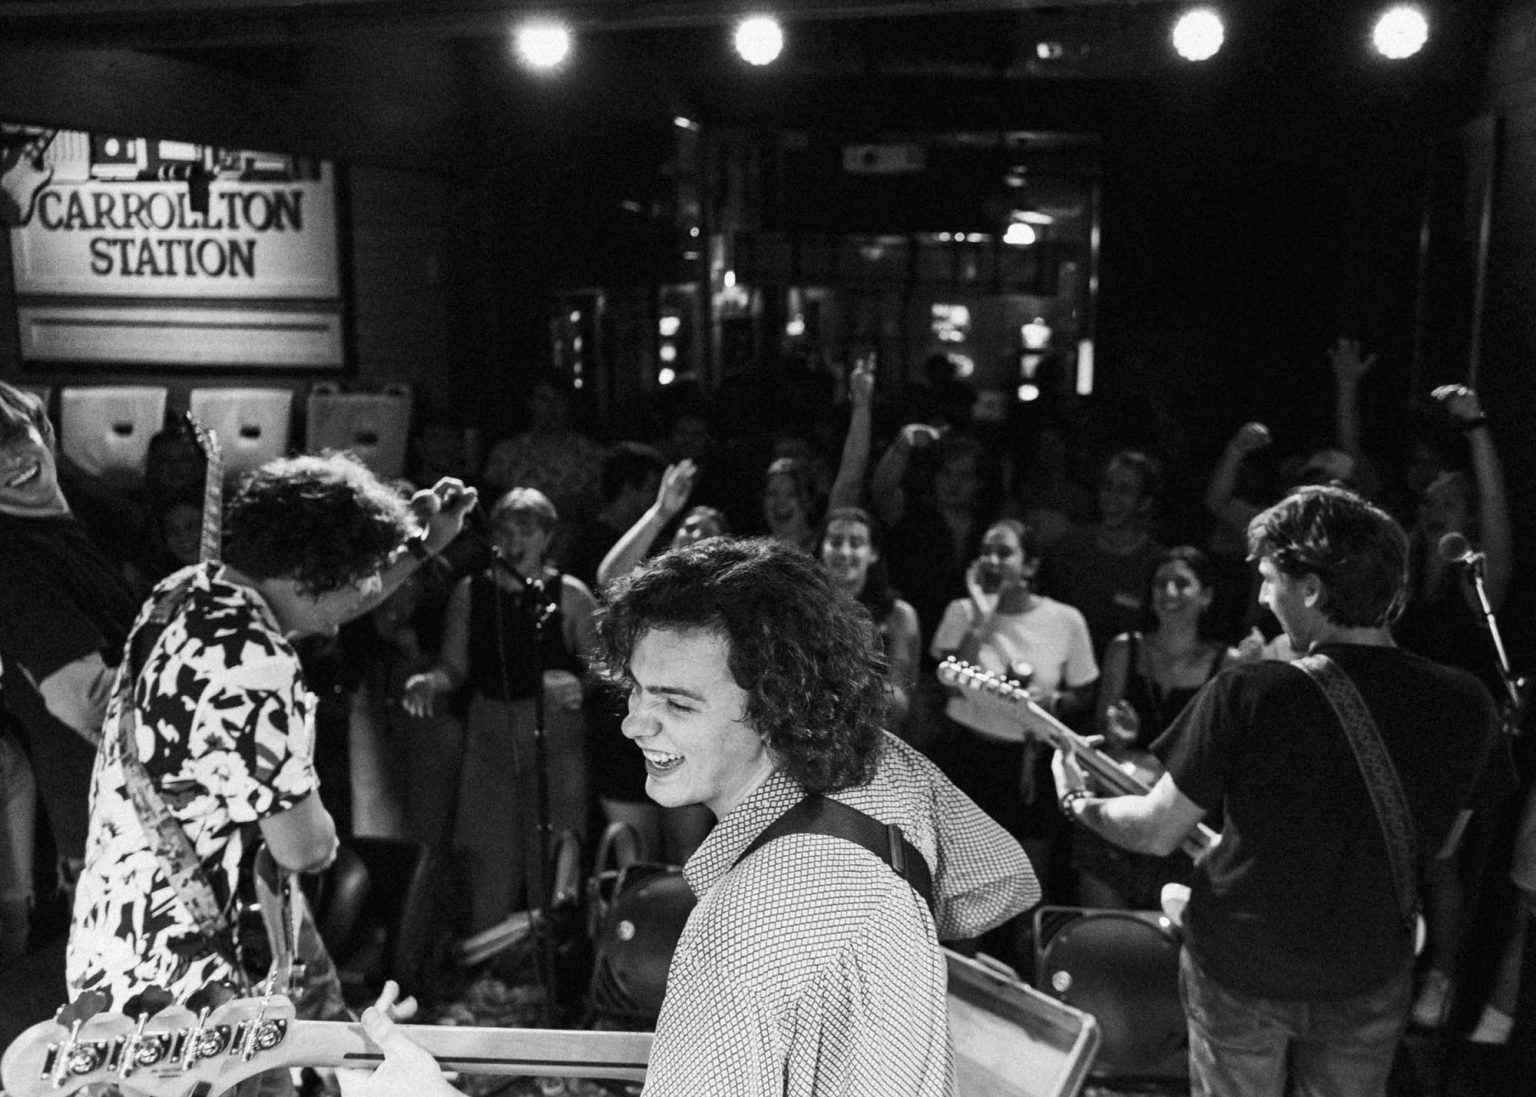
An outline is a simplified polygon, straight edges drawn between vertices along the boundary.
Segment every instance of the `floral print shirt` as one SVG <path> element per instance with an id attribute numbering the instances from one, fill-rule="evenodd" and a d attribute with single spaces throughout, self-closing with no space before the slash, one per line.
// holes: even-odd
<path id="1" fill-rule="evenodd" d="M 138 629 L 157 600 L 182 580 L 190 583 L 186 601 L 149 652 L 133 689 L 137 753 L 161 798 L 188 835 L 218 900 L 227 905 L 258 836 L 257 821 L 291 808 L 318 788 L 312 761 L 315 699 L 305 688 L 297 656 L 267 605 L 254 590 L 228 582 L 218 565 L 196 565 L 164 579 L 139 615 Z M 107 992 L 115 1006 L 150 985 L 166 988 L 179 1002 L 208 982 L 240 979 L 224 958 L 206 947 L 151 847 L 129 795 L 120 749 L 121 692 L 110 704 L 92 778 L 86 861 L 75 899 L 66 970 L 71 998 L 91 989 Z"/>

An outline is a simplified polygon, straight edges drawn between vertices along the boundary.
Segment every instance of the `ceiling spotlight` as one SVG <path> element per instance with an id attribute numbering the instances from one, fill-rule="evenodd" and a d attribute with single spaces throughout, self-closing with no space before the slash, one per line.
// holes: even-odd
<path id="1" fill-rule="evenodd" d="M 1224 41 L 1224 24 L 1214 8 L 1200 7 L 1185 12 L 1176 20 L 1172 33 L 1172 43 L 1176 52 L 1186 60 L 1199 62 L 1209 59 L 1221 49 Z"/>
<path id="2" fill-rule="evenodd" d="M 533 22 L 522 25 L 517 29 L 515 41 L 517 54 L 527 66 L 540 70 L 549 70 L 561 64 L 569 54 L 571 46 L 571 34 L 565 26 L 555 22 Z"/>
<path id="3" fill-rule="evenodd" d="M 742 21 L 737 27 L 734 39 L 735 48 L 743 60 L 755 66 L 768 65 L 778 58 L 783 49 L 784 39 L 782 28 L 776 20 L 768 16 L 752 16 Z"/>
<path id="4" fill-rule="evenodd" d="M 1387 9 L 1379 18 L 1374 27 L 1372 37 L 1374 47 L 1383 57 L 1393 60 L 1405 59 L 1418 53 L 1427 42 L 1429 30 L 1427 19 L 1422 10 L 1415 5 L 1400 4 Z"/>

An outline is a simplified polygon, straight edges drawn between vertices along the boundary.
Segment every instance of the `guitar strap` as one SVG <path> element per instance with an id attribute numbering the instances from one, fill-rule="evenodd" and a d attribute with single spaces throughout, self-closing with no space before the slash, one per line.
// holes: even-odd
<path id="1" fill-rule="evenodd" d="M 1413 933 L 1418 910 L 1417 844 L 1412 819 L 1401 782 L 1376 723 L 1357 687 L 1339 665 L 1327 655 L 1316 653 L 1294 660 L 1293 664 L 1306 673 L 1319 686 L 1343 726 L 1366 783 L 1386 843 L 1391 874 L 1399 912 L 1408 930 Z"/>
<path id="2" fill-rule="evenodd" d="M 138 753 L 136 708 L 133 699 L 134 686 L 143 664 L 169 624 L 183 608 L 190 593 L 191 575 L 158 597 L 145 620 L 128 639 L 125 658 L 116 685 L 116 703 L 119 714 L 118 735 L 108 746 L 122 766 L 129 797 L 150 845 L 179 900 L 191 914 L 205 943 L 243 976 L 243 967 L 239 964 L 231 920 L 218 901 L 189 837 L 159 794 Z"/>
<path id="3" fill-rule="evenodd" d="M 936 918 L 931 870 L 921 852 L 913 846 L 895 824 L 884 824 L 858 809 L 826 796 L 810 794 L 787 809 L 757 836 L 735 860 L 733 868 L 761 847 L 776 839 L 793 834 L 820 834 L 849 841 L 875 854 L 908 883 L 925 902 Z"/>

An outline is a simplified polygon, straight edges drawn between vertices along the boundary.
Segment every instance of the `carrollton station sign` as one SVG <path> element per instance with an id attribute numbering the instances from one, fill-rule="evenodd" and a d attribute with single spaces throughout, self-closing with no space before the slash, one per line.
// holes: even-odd
<path id="1" fill-rule="evenodd" d="M 177 366 L 335 368 L 344 365 L 342 280 L 334 164 L 275 155 L 31 127 L 24 130 L 32 144 L 0 161 L 0 214 L 6 214 L 19 339 L 23 358 L 31 362 Z"/>
<path id="2" fill-rule="evenodd" d="M 30 222 L 12 233 L 18 293 L 194 298 L 326 298 L 338 295 L 334 187 L 324 182 L 211 183 L 206 213 L 195 210 L 185 183 L 96 182 L 45 186 L 38 194 Z"/>

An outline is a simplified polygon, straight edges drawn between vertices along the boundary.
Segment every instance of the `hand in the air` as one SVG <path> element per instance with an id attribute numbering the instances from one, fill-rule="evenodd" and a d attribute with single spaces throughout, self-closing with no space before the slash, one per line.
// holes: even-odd
<path id="1" fill-rule="evenodd" d="M 1476 392 L 1468 386 L 1459 384 L 1450 384 L 1437 387 L 1432 392 L 1432 396 L 1441 403 L 1452 416 L 1462 422 L 1469 422 L 1482 418 L 1484 414 Z"/>
<path id="2" fill-rule="evenodd" d="M 698 467 L 692 459 L 686 458 L 667 467 L 662 477 L 656 501 L 658 509 L 669 520 L 681 511 L 689 499 Z"/>
<path id="3" fill-rule="evenodd" d="M 460 534 L 466 517 L 479 500 L 477 490 L 452 477 L 443 477 L 432 489 L 420 489 L 410 498 L 410 507 L 427 531 L 426 549 L 431 553 L 441 552 Z"/>
<path id="4" fill-rule="evenodd" d="M 1272 443 L 1272 434 L 1262 422 L 1250 421 L 1241 426 L 1229 442 L 1229 446 L 1237 452 L 1245 455 L 1266 447 Z"/>
<path id="5" fill-rule="evenodd" d="M 1327 352 L 1336 377 L 1340 384 L 1356 384 L 1376 362 L 1378 358 L 1377 354 L 1362 355 L 1361 350 L 1362 345 L 1359 340 L 1341 336 Z"/>

